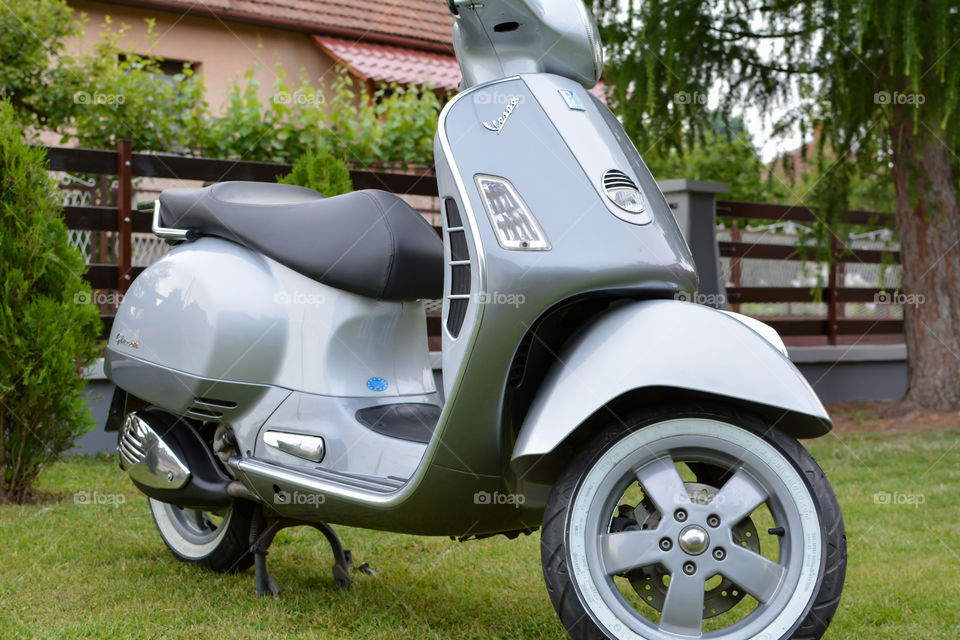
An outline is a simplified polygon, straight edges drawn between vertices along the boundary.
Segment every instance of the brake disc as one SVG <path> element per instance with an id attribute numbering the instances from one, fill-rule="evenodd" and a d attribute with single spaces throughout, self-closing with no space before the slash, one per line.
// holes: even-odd
<path id="1" fill-rule="evenodd" d="M 652 565 L 623 574 L 630 582 L 632 587 L 642 600 L 657 611 L 661 611 L 667 594 L 669 572 L 661 565 Z M 617 517 L 612 520 L 611 532 L 634 529 L 647 530 L 657 529 L 662 516 L 648 499 L 644 498 L 636 508 L 632 509 L 626 505 L 621 505 Z M 712 588 L 705 590 L 703 618 L 710 618 L 728 611 L 743 599 L 745 592 L 725 577 L 721 576 L 720 582 Z M 746 518 L 732 529 L 733 543 L 760 554 L 760 544 L 756 527 L 750 518 Z M 714 486 L 686 481 L 685 486 L 692 503 L 708 504 L 719 490 Z"/>

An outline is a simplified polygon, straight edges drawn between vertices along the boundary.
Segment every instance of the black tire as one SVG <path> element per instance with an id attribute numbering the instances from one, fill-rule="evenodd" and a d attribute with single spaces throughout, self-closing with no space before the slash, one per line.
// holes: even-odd
<path id="1" fill-rule="evenodd" d="M 183 509 L 150 498 L 149 502 L 154 521 L 164 542 L 174 557 L 189 564 L 193 564 L 218 573 L 241 572 L 254 564 L 254 556 L 250 550 L 249 537 L 256 504 L 244 500 L 238 500 L 225 512 L 217 516 L 219 523 L 207 533 L 203 532 L 202 525 L 194 526 L 195 521 L 207 519 L 207 514 L 188 509 Z"/>
<path id="2" fill-rule="evenodd" d="M 570 511 L 585 476 L 607 451 L 627 436 L 645 427 L 677 418 L 705 418 L 738 427 L 760 437 L 787 458 L 803 480 L 816 507 L 821 531 L 820 570 L 812 597 L 790 630 L 781 635 L 779 639 L 816 640 L 824 634 L 838 606 L 844 582 L 846 566 L 846 541 L 844 525 L 839 505 L 824 472 L 801 444 L 754 415 L 721 406 L 687 406 L 667 407 L 638 414 L 624 424 L 612 424 L 600 430 L 581 452 L 573 458 L 555 484 L 545 510 L 541 541 L 541 556 L 544 575 L 550 599 L 567 632 L 575 640 L 597 640 L 617 637 L 614 633 L 605 631 L 588 613 L 579 595 L 568 545 Z M 734 631 L 724 637 L 733 640 L 742 637 Z M 651 637 L 659 637 L 651 631 Z"/>

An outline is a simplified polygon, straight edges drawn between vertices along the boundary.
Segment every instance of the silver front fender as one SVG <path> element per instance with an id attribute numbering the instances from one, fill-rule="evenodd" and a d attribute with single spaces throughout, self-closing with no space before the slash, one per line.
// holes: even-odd
<path id="1" fill-rule="evenodd" d="M 567 439 L 585 421 L 605 405 L 631 392 L 647 388 L 677 390 L 695 396 L 715 398 L 752 409 L 770 419 L 779 429 L 796 437 L 817 437 L 833 428 L 827 413 L 810 385 L 786 356 L 785 348 L 774 330 L 758 321 L 696 304 L 669 300 L 633 302 L 609 312 L 570 343 L 545 379 L 523 423 L 512 454 L 512 465 L 520 474 Z"/>

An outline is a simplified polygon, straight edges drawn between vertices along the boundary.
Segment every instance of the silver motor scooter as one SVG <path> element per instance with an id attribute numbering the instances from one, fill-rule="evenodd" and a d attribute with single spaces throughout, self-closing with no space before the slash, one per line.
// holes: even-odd
<path id="1" fill-rule="evenodd" d="M 398 196 L 375 190 L 328 198 L 308 189 L 277 184 L 223 183 L 201 189 L 168 189 L 154 204 L 154 233 L 179 245 L 135 280 L 116 316 L 105 358 L 106 373 L 119 389 L 112 407 L 121 466 L 148 499 L 159 533 L 176 558 L 220 572 L 255 567 L 259 594 L 279 590 L 266 568 L 265 552 L 278 529 L 296 524 L 318 527 L 334 548 L 336 583 L 348 586 L 353 562 L 329 524 L 460 538 L 526 534 L 542 527 L 542 563 L 550 598 L 572 638 L 820 638 L 837 607 L 845 572 L 845 535 L 839 507 L 824 473 L 796 439 L 827 434 L 831 420 L 772 329 L 750 318 L 679 300 L 695 292 L 696 274 L 690 252 L 656 183 L 614 115 L 588 91 L 601 77 L 602 56 L 597 27 L 581 0 L 450 0 L 464 89 L 442 110 L 434 155 L 443 215 L 442 238 Z M 427 341 L 424 300 L 442 298 L 442 376 L 436 379 Z"/>

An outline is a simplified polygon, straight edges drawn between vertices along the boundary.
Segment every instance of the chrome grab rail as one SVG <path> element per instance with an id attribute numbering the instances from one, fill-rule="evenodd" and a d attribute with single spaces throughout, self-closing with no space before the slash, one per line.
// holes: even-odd
<path id="1" fill-rule="evenodd" d="M 160 221 L 160 200 L 158 199 L 153 201 L 153 210 L 152 231 L 157 237 L 166 239 L 181 240 L 191 240 L 195 235 L 190 230 L 186 230 L 163 227 Z M 137 208 L 148 208 L 141 205 L 145 204 L 150 205 L 148 203 L 140 203 Z"/>

